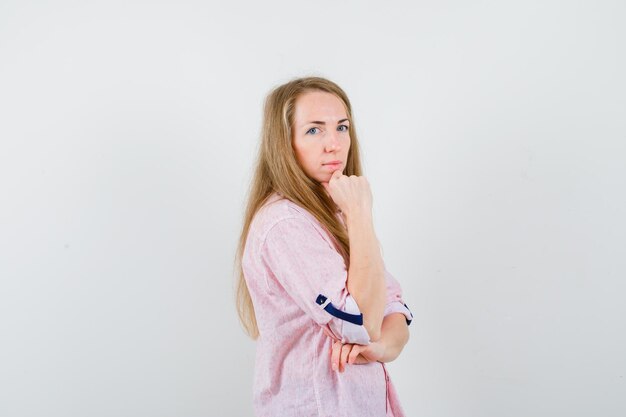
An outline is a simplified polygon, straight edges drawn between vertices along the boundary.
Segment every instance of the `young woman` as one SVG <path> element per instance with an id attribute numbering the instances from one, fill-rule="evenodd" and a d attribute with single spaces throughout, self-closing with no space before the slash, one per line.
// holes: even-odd
<path id="1" fill-rule="evenodd" d="M 344 91 L 334 83 L 321 77 L 307 77 L 293 80 L 274 89 L 266 98 L 261 142 L 236 258 L 238 273 L 237 306 L 240 319 L 249 336 L 257 342 L 253 396 L 256 417 L 379 417 L 404 415 L 385 364 L 398 356 L 409 339 L 408 327 L 413 317 L 403 300 L 399 283 L 385 268 L 372 220 L 372 195 L 366 178 L 362 176 L 359 149 L 350 103 Z"/>

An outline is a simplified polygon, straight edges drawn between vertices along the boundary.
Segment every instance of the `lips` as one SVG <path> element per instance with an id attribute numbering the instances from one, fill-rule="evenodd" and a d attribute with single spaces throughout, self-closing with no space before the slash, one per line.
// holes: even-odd
<path id="1" fill-rule="evenodd" d="M 323 168 L 329 172 L 333 172 L 339 170 L 343 170 L 343 163 L 340 161 L 331 161 L 331 162 L 323 164 Z"/>

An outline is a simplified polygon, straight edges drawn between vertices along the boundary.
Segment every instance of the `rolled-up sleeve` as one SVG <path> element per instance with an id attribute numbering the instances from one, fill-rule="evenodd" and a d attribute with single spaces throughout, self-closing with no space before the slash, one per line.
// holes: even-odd
<path id="1" fill-rule="evenodd" d="M 346 289 L 347 269 L 342 256 L 322 235 L 318 229 L 308 220 L 300 217 L 289 217 L 277 221 L 266 233 L 260 252 L 262 260 L 275 278 L 304 313 L 310 317 L 314 322 L 323 327 L 326 334 L 345 343 L 370 344 L 370 337 L 363 324 L 362 315 L 355 301 Z"/>
<path id="2" fill-rule="evenodd" d="M 412 313 L 403 299 L 401 286 L 392 274 L 387 271 L 385 266 L 385 274 L 387 289 L 387 300 L 384 312 L 384 316 L 394 313 L 401 313 L 405 316 L 407 325 L 409 325 L 413 319 Z"/>

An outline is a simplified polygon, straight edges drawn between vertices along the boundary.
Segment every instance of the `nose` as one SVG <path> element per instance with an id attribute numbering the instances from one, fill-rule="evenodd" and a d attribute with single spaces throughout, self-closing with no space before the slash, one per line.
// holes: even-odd
<path id="1" fill-rule="evenodd" d="M 339 150 L 340 146 L 340 144 L 338 136 L 339 132 L 335 131 L 331 131 L 328 135 L 328 140 L 326 144 L 326 151 L 331 152 L 329 151 L 334 151 Z"/>

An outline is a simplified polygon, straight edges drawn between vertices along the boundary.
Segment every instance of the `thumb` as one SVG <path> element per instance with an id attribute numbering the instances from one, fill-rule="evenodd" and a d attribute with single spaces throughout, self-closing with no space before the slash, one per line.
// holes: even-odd
<path id="1" fill-rule="evenodd" d="M 329 180 L 329 184 L 333 179 L 337 179 L 342 176 L 342 170 L 340 169 L 336 169 L 332 174 L 330 179 Z"/>
<path id="2" fill-rule="evenodd" d="M 331 178 L 327 181 L 329 182 L 321 182 L 321 183 L 328 192 L 330 191 L 329 188 L 330 183 L 333 179 L 337 179 L 342 175 L 341 170 L 336 170 L 331 174 Z"/>

